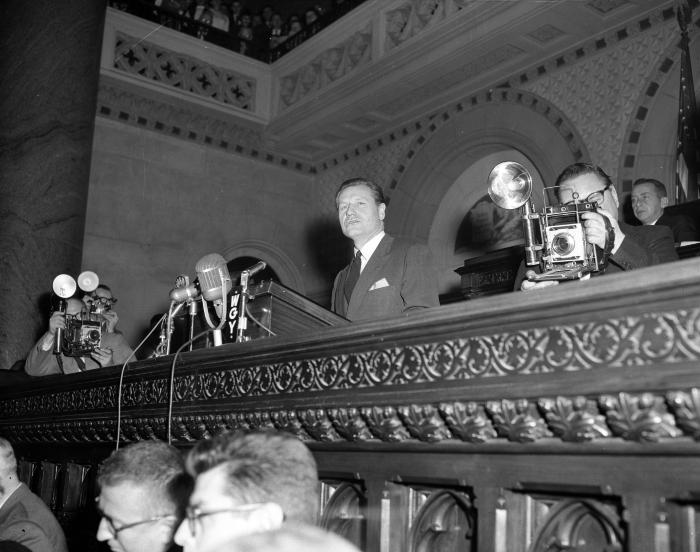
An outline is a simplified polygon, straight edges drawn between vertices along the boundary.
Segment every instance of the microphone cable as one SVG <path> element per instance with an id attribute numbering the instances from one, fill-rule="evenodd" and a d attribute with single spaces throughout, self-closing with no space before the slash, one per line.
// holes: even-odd
<path id="1" fill-rule="evenodd" d="M 121 367 L 118 388 L 118 395 L 117 399 L 118 403 L 117 414 L 117 430 L 115 451 L 119 449 L 121 430 L 121 409 L 122 399 L 123 379 L 128 362 L 134 357 L 136 353 L 143 345 L 146 341 L 161 324 L 168 313 L 164 313 L 153 327 L 126 359 Z"/>

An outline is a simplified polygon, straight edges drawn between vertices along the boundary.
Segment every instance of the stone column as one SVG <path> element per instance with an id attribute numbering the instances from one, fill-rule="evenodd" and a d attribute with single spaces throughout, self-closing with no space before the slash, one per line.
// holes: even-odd
<path id="1" fill-rule="evenodd" d="M 0 369 L 8 369 L 18 360 L 23 358 L 38 336 L 44 331 L 48 317 L 48 296 L 53 278 L 60 273 L 69 273 L 75 277 L 80 270 L 98 83 L 100 53 L 107 0 L 5 0 L 0 3 L 0 173 Z"/>

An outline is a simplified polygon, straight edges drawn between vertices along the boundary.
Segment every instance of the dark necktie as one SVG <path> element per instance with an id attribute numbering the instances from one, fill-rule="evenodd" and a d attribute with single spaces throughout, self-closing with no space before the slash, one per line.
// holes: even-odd
<path id="1" fill-rule="evenodd" d="M 349 302 L 355 286 L 360 276 L 361 260 L 361 253 L 358 249 L 351 263 L 344 286 L 344 293 L 347 301 Z"/>

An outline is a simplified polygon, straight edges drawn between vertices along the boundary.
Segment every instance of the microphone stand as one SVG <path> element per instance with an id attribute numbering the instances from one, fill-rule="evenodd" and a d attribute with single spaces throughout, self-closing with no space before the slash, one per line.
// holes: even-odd
<path id="1" fill-rule="evenodd" d="M 240 278 L 241 288 L 238 313 L 238 319 L 236 328 L 236 342 L 243 342 L 249 340 L 249 337 L 245 335 L 247 328 L 247 320 L 246 313 L 248 294 L 248 283 L 250 275 L 249 270 L 244 270 L 241 274 Z"/>
<path id="2" fill-rule="evenodd" d="M 189 351 L 193 351 L 194 326 L 196 316 L 198 311 L 197 304 L 196 300 L 189 300 L 188 303 L 189 308 L 188 312 L 189 322 Z"/>

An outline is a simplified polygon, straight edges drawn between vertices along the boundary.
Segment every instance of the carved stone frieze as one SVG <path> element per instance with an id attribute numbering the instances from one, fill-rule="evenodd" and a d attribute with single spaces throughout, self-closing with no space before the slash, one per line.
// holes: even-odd
<path id="1" fill-rule="evenodd" d="M 280 106 L 284 108 L 289 107 L 305 97 L 326 87 L 333 82 L 367 64 L 371 61 L 372 27 L 368 25 L 363 29 L 359 30 L 348 38 L 321 53 L 302 68 L 280 78 Z"/>
<path id="2" fill-rule="evenodd" d="M 233 106 L 239 109 L 251 111 L 255 110 L 255 94 L 256 82 L 254 78 L 236 73 L 230 70 L 212 66 L 204 61 L 182 54 L 122 33 L 117 33 L 115 49 L 114 68 L 153 81 L 211 99 L 220 103 Z"/>
<path id="3" fill-rule="evenodd" d="M 430 442 L 436 442 L 452 438 L 452 434 L 441 417 L 437 408 L 431 405 L 411 405 L 398 408 L 399 416 L 411 435 L 421 441 Z"/>
<path id="4" fill-rule="evenodd" d="M 383 441 L 390 442 L 399 442 L 409 439 L 410 435 L 408 430 L 401 421 L 395 408 L 390 406 L 384 407 L 368 407 L 362 408 L 362 414 L 366 421 L 372 433 L 377 437 Z"/>
<path id="5" fill-rule="evenodd" d="M 352 408 L 332 408 L 328 410 L 328 415 L 339 435 L 347 441 L 364 441 L 374 439 L 369 429 L 359 410 L 360 409 Z"/>
<path id="6" fill-rule="evenodd" d="M 607 422 L 613 434 L 627 440 L 654 442 L 661 438 L 678 437 L 682 435 L 681 430 L 677 427 L 673 416 L 666 411 L 666 406 L 663 397 L 649 393 L 634 395 L 620 392 L 617 396 L 605 395 L 599 399 L 601 410 L 606 413 Z"/>

